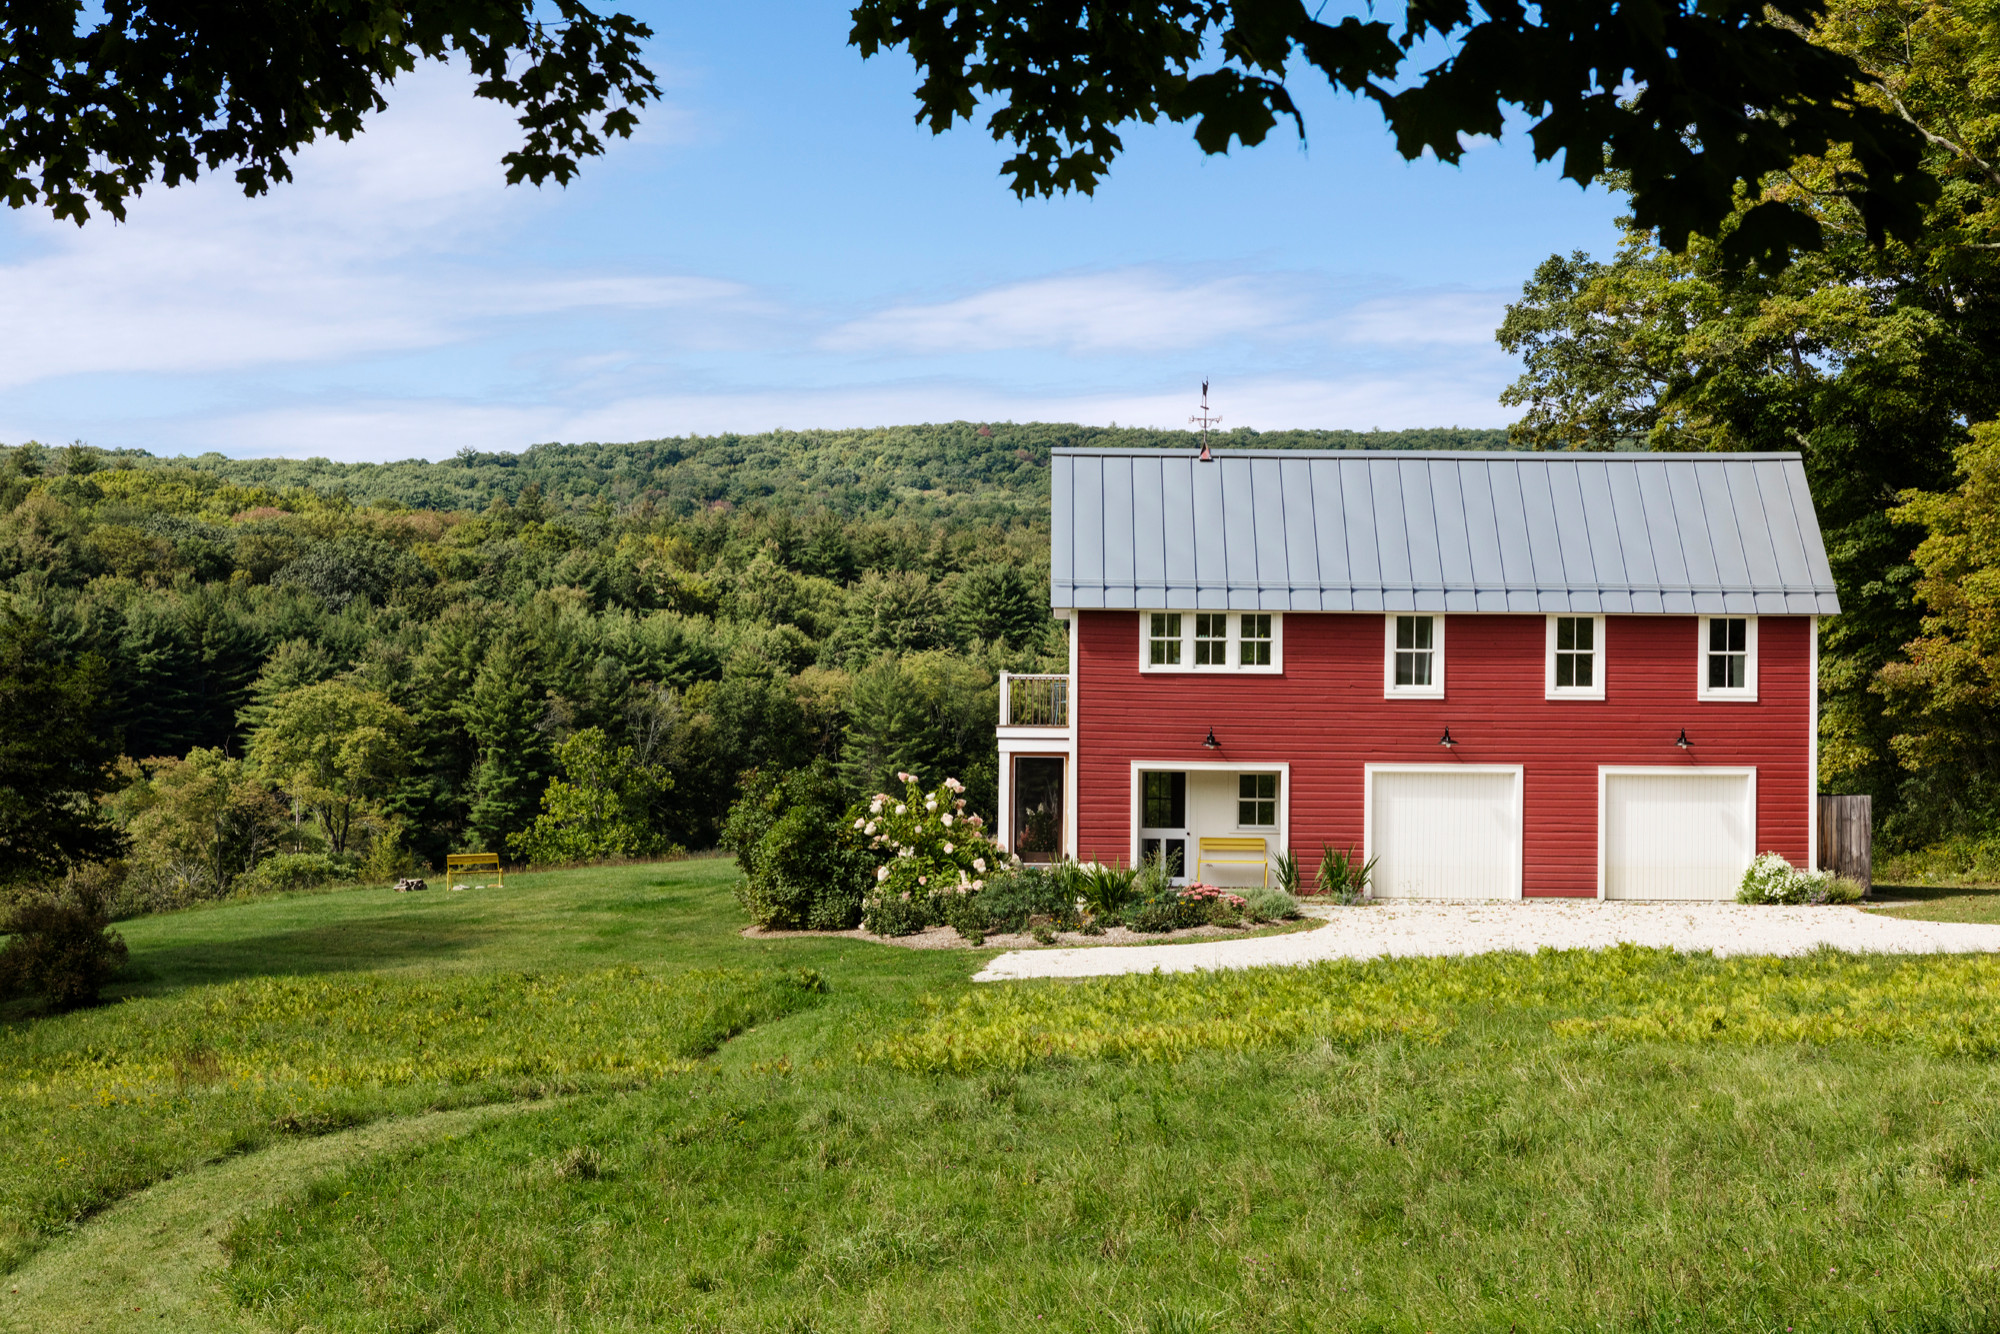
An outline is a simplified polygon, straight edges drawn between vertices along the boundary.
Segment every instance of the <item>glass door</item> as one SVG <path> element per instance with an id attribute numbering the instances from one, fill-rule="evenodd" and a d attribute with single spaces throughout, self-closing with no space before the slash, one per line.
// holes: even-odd
<path id="1" fill-rule="evenodd" d="M 1014 759 L 1013 794 L 1013 852 L 1025 862 L 1052 862 L 1063 857 L 1065 773 L 1066 759 L 1059 757 L 1022 757 Z"/>
<path id="2" fill-rule="evenodd" d="M 1185 883 L 1188 865 L 1187 849 L 1191 834 L 1187 826 L 1186 776 L 1185 772 L 1142 772 L 1140 776 L 1140 856 L 1142 862 L 1157 857 L 1163 860 L 1174 883 Z"/>

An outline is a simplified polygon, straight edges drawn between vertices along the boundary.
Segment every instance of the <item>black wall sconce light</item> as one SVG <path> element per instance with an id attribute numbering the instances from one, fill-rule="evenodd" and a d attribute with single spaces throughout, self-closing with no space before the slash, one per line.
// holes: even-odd
<path id="1" fill-rule="evenodd" d="M 1683 727 L 1680 731 L 1675 744 L 1680 749 L 1687 750 L 1692 748 L 1692 744 Z"/>
<path id="2" fill-rule="evenodd" d="M 1215 750 L 1220 748 L 1220 744 L 1214 734 L 1212 726 L 1211 726 L 1203 743 L 1204 747 L 1211 750 Z"/>
<path id="3" fill-rule="evenodd" d="M 1447 725 L 1438 743 L 1440 746 L 1448 749 L 1454 747 L 1458 743 L 1452 736 Z"/>

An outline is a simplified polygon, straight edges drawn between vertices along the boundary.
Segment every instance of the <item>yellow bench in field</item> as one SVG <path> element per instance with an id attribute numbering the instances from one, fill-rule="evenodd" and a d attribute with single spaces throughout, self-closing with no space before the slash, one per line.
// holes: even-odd
<path id="1" fill-rule="evenodd" d="M 480 871 L 491 870 L 497 883 L 504 887 L 504 878 L 499 857 L 493 853 L 448 854 L 446 860 L 446 874 L 448 882 L 454 879 L 459 871 Z"/>
<path id="2" fill-rule="evenodd" d="M 1257 866 L 1263 873 L 1264 884 L 1268 889 L 1269 869 L 1266 840 L 1261 837 L 1203 837 L 1198 840 L 1197 880 L 1202 879 L 1202 868 L 1207 865 L 1230 866 Z"/>

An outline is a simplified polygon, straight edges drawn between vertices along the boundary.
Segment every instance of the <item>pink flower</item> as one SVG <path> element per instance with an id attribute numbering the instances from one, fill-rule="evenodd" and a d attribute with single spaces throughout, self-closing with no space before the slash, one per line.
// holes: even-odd
<path id="1" fill-rule="evenodd" d="M 877 877 L 878 883 L 886 880 L 889 875 L 889 869 L 886 865 L 877 868 Z"/>
<path id="2" fill-rule="evenodd" d="M 954 822 L 954 818 L 951 814 L 947 813 L 941 817 L 942 824 L 946 827 L 950 827 Z"/>
<path id="3" fill-rule="evenodd" d="M 927 876 L 919 876 L 918 882 L 920 886 L 927 884 Z"/>
<path id="4" fill-rule="evenodd" d="M 987 864 L 983 858 L 974 857 L 972 865 L 975 871 L 984 872 L 987 868 Z"/>
<path id="5" fill-rule="evenodd" d="M 906 902 L 910 900 L 910 893 L 907 891 L 903 891 L 900 895 L 900 900 Z"/>
<path id="6" fill-rule="evenodd" d="M 904 815 L 907 811 L 907 805 L 899 802 L 895 808 L 895 814 L 899 816 Z"/>
<path id="7" fill-rule="evenodd" d="M 853 828 L 857 830 L 862 830 L 866 823 L 865 819 L 857 818 L 854 822 Z"/>
<path id="8" fill-rule="evenodd" d="M 943 851 L 947 854 L 952 854 L 955 850 L 954 844 L 947 840 L 943 845 Z"/>

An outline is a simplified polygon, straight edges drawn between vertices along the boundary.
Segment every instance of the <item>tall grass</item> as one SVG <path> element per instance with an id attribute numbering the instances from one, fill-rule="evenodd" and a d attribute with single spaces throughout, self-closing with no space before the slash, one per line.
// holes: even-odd
<path id="1" fill-rule="evenodd" d="M 628 1086 L 680 1071 L 750 1024 L 811 1004 L 812 977 L 736 970 L 691 971 L 661 978 L 629 967 L 578 974 L 469 974 L 412 979 L 357 975 L 254 979 L 0 1028 L 0 1269 L 112 1199 L 206 1158 L 256 1146 L 276 1134 L 322 1132 L 390 1113 L 595 1087 Z"/>
<path id="2" fill-rule="evenodd" d="M 1432 1042 L 1473 1014 L 1500 1010 L 1534 1019 L 1559 1037 L 1739 1044 L 1864 1042 L 1915 1046 L 1937 1054 L 2000 1056 L 2000 956 L 1897 958 L 1820 952 L 1801 958 L 1716 958 L 1627 945 L 1604 951 L 1552 951 L 1445 958 L 1326 962 L 1300 967 L 994 986 L 936 1001 L 923 1019 L 863 1045 L 861 1056 L 913 1071 L 942 1073 L 1103 1058 L 1145 1061 L 1177 1060 L 1200 1050 L 1265 1050 L 1316 1041 L 1351 1045 L 1390 1035 Z"/>

